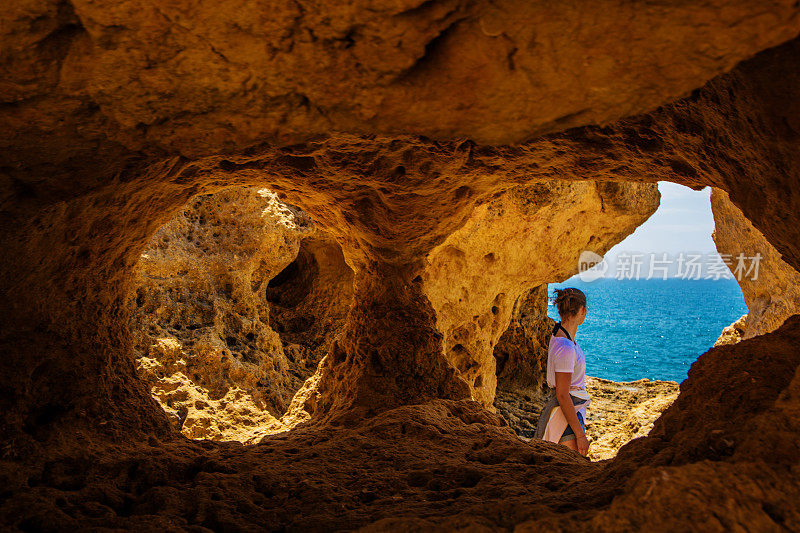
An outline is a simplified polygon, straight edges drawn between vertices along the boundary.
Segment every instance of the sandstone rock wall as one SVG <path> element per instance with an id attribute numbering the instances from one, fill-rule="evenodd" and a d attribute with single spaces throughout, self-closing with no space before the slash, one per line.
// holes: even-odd
<path id="1" fill-rule="evenodd" d="M 280 201 L 276 194 L 266 189 L 239 187 L 197 197 L 155 234 L 138 263 L 132 329 L 136 333 L 137 368 L 177 428 L 190 438 L 251 442 L 285 428 L 278 420 L 284 414 L 292 397 L 316 368 L 341 327 L 352 296 L 352 275 L 336 242 L 315 226 L 302 211 Z"/>
<path id="2" fill-rule="evenodd" d="M 277 333 L 270 326 L 267 283 L 296 258 L 302 238 L 314 233 L 313 225 L 299 212 L 280 202 L 275 194 L 265 189 L 237 188 L 198 197 L 154 235 L 149 247 L 142 253 L 136 272 L 132 329 L 137 334 L 135 347 L 139 372 L 149 384 L 152 392 L 185 435 L 194 438 L 236 439 L 246 441 L 275 429 L 296 388 L 290 378 L 289 363 Z"/>
<path id="3" fill-rule="evenodd" d="M 784 261 L 781 255 L 732 202 L 726 192 L 712 187 L 711 204 L 715 222 L 715 229 L 712 235 L 719 253 L 728 255 L 729 268 L 741 287 L 749 313 L 725 330 L 721 335 L 718 344 L 728 344 L 775 330 L 789 317 L 800 312 L 800 273 Z M 760 257 L 756 260 L 745 259 L 741 269 L 738 265 L 738 255 L 743 253 L 745 258 Z"/>
<path id="4" fill-rule="evenodd" d="M 294 261 L 269 282 L 265 294 L 270 305 L 270 325 L 279 335 L 289 362 L 290 379 L 295 392 L 315 371 L 320 361 L 328 352 L 335 338 L 340 332 L 352 302 L 353 288 L 353 272 L 345 262 L 339 244 L 324 231 L 318 230 L 311 235 L 304 237 L 300 244 L 299 252 Z"/>
<path id="5" fill-rule="evenodd" d="M 797 9 L 790 0 L 718 3 L 634 5 L 617 0 L 563 6 L 525 2 L 426 2 L 415 0 L 387 4 L 361 1 L 324 8 L 308 1 L 260 6 L 241 0 L 225 3 L 39 1 L 7 2 L 0 11 L 4 102 L 14 104 L 4 112 L 4 123 L 18 133 L 3 140 L 4 154 L 35 164 L 80 168 L 97 164 L 97 170 L 125 153 L 178 154 L 194 157 L 240 149 L 265 141 L 297 142 L 333 131 L 403 134 L 413 132 L 440 138 L 467 136 L 483 143 L 505 143 L 588 123 L 606 123 L 627 115 L 642 113 L 685 94 L 758 51 L 794 37 L 800 27 Z M 70 160 L 70 151 L 98 158 L 91 162 Z M 41 141 L 63 150 L 37 150 Z"/>
<path id="6" fill-rule="evenodd" d="M 498 390 L 509 390 L 518 391 L 538 398 L 547 388 L 545 379 L 548 345 L 555 321 L 547 316 L 548 302 L 550 298 L 547 284 L 542 284 L 521 295 L 515 303 L 510 325 L 500 338 L 494 348 L 493 354 L 496 361 L 496 370 Z"/>

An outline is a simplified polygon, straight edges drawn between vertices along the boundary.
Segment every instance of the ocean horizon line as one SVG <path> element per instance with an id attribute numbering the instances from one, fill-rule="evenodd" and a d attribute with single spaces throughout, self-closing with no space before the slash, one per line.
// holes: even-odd
<path id="1" fill-rule="evenodd" d="M 588 314 L 577 335 L 587 358 L 587 375 L 619 382 L 634 381 L 643 378 L 681 382 L 687 377 L 689 368 L 698 357 L 713 347 L 724 329 L 748 312 L 741 287 L 735 278 L 667 277 L 644 278 L 604 277 L 585 281 L 576 276 L 564 282 L 548 284 L 549 297 L 554 289 L 572 286 L 585 292 L 588 302 Z M 560 319 L 556 307 L 548 297 L 547 315 L 554 320 Z"/>
<path id="2" fill-rule="evenodd" d="M 600 281 L 668 281 L 668 280 L 717 282 L 720 281 L 728 282 L 732 281 L 738 283 L 735 277 L 705 278 L 688 278 L 677 276 L 670 276 L 665 278 L 659 277 L 622 278 L 616 277 L 601 277 L 590 280 L 581 280 L 580 278 L 576 278 L 577 275 L 562 282 L 553 282 L 549 284 L 561 284 L 569 282 L 594 283 Z"/>

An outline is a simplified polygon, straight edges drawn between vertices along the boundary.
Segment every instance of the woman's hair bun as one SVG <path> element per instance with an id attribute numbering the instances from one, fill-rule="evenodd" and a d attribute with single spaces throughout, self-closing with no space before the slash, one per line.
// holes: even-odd
<path id="1" fill-rule="evenodd" d="M 562 289 L 555 289 L 553 303 L 555 304 L 562 319 L 576 315 L 582 307 L 586 305 L 586 297 L 583 292 L 576 288 L 564 288 Z"/>

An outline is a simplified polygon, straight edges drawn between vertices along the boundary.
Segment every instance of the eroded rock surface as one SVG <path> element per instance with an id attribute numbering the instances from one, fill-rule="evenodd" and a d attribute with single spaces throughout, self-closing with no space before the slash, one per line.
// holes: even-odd
<path id="1" fill-rule="evenodd" d="M 194 157 L 240 149 L 266 140 L 295 142 L 334 131 L 401 134 L 415 133 L 442 138 L 467 136 L 484 143 L 505 143 L 588 123 L 601 123 L 648 110 L 686 93 L 758 51 L 796 36 L 800 25 L 797 7 L 792 0 L 753 2 L 636 5 L 614 0 L 566 6 L 514 1 L 364 2 L 320 6 L 306 1 L 261 6 L 240 0 L 224 4 L 210 3 L 19 1 L 5 3 L 0 14 L 5 23 L 1 33 L 3 78 L 4 122 L 18 134 L 4 138 L 3 153 L 32 162 L 76 168 L 86 164 L 70 160 L 69 152 L 95 153 L 104 163 L 131 150 Z M 63 150 L 39 150 L 37 139 Z"/>
<path id="2" fill-rule="evenodd" d="M 296 258 L 302 238 L 314 233 L 314 226 L 300 213 L 280 201 L 275 194 L 265 189 L 236 188 L 194 198 L 188 206 L 156 233 L 137 265 L 133 325 L 135 332 L 138 370 L 150 386 L 153 394 L 185 435 L 192 438 L 234 439 L 247 442 L 274 429 L 298 386 L 290 378 L 290 363 L 284 352 L 279 336 L 270 326 L 267 284 Z"/>
<path id="3" fill-rule="evenodd" d="M 742 340 L 744 333 L 744 328 L 748 315 L 745 314 L 728 326 L 725 327 L 714 345 L 734 344 Z"/>
<path id="4" fill-rule="evenodd" d="M 339 245 L 324 232 L 317 229 L 302 211 L 280 201 L 276 194 L 266 189 L 241 187 L 198 197 L 156 233 L 137 266 L 133 330 L 138 334 L 136 344 L 138 369 L 156 398 L 185 436 L 192 438 L 254 442 L 265 435 L 286 429 L 279 421 L 294 394 L 313 373 L 343 323 L 352 296 L 352 272 L 344 262 Z"/>
<path id="5" fill-rule="evenodd" d="M 37 329 L 51 332 L 55 339 L 36 377 L 46 379 L 53 398 L 30 394 L 31 387 L 13 384 L 15 378 L 31 380 L 13 365 L 6 372 L 12 392 L 8 413 L 32 410 L 34 419 L 50 411 L 63 391 L 61 375 L 71 375 L 71 390 L 102 391 L 103 401 L 82 400 L 90 410 L 105 409 L 114 414 L 120 394 L 139 404 L 145 391 L 138 385 L 115 386 L 112 376 L 98 386 L 97 378 L 116 368 L 130 378 L 134 371 L 126 362 L 130 340 L 119 328 L 126 318 L 120 302 L 128 296 L 131 269 L 151 234 L 173 210 L 194 195 L 236 183 L 260 183 L 285 194 L 290 203 L 301 206 L 341 244 L 345 260 L 355 273 L 353 305 L 367 307 L 351 316 L 375 311 L 368 294 L 358 295 L 359 288 L 394 295 L 387 300 L 415 307 L 384 315 L 390 322 L 410 312 L 431 334 L 426 352 L 439 359 L 435 329 L 428 322 L 435 315 L 402 294 L 421 271 L 426 255 L 467 221 L 475 205 L 510 186 L 550 179 L 643 180 L 651 182 L 666 178 L 692 186 L 713 184 L 729 191 L 732 199 L 794 267 L 800 263 L 794 251 L 795 229 L 783 222 L 791 218 L 797 200 L 783 193 L 790 189 L 794 155 L 791 114 L 797 100 L 793 98 L 793 71 L 777 76 L 797 55 L 796 41 L 766 52 L 706 85 L 690 97 L 645 115 L 629 118 L 603 128 L 588 127 L 540 138 L 521 146 L 486 147 L 467 141 L 443 142 L 417 137 L 359 137 L 341 134 L 290 147 L 259 146 L 240 153 L 189 160 L 178 157 L 156 161 L 144 155 L 125 159 L 125 171 L 110 165 L 105 171 L 116 177 L 96 182 L 95 166 L 75 174 L 68 204 L 51 203 L 34 188 L 10 176 L 8 192 L 21 202 L 8 204 L 7 220 L 18 220 L 3 237 L 11 255 L 19 260 L 4 266 L 10 294 L 32 286 L 31 296 L 9 315 L 10 349 L 23 355 L 25 343 Z M 366 345 L 351 337 L 342 340 L 348 351 L 330 364 L 346 363 L 339 376 L 356 371 L 361 376 L 390 373 L 408 363 L 407 353 L 419 349 L 411 346 L 376 357 L 355 354 Z M 461 386 L 453 382 L 442 387 L 424 379 L 406 381 L 406 385 L 424 384 L 425 393 L 396 396 L 424 400 Z M 70 370 L 64 350 L 81 354 L 91 372 Z M 782 201 L 754 202 L 748 191 L 755 185 L 761 195 L 780 195 Z M 24 427 L 27 414 L 11 415 L 15 427 Z M 333 379 L 329 394 L 338 392 L 347 380 Z M 410 357 L 421 362 L 418 376 L 430 372 L 424 357 Z M 350 401 L 328 399 L 323 405 L 351 406 Z M 110 352 L 96 355 L 91 346 L 106 346 Z M 96 317 L 91 325 L 74 317 Z M 143 427 L 164 424 L 148 418 Z M 358 336 L 362 329 L 342 329 Z M 740 149 L 743 142 L 750 143 L 751 151 Z M 47 191 L 47 195 L 58 195 L 58 187 Z M 438 377 L 449 381 L 446 371 Z"/>
<path id="6" fill-rule="evenodd" d="M 550 298 L 548 291 L 548 284 L 542 284 L 522 294 L 515 302 L 511 321 L 507 330 L 501 336 L 493 351 L 498 387 L 498 391 L 521 393 L 533 398 L 540 398 L 548 388 L 546 381 L 546 369 L 548 345 L 555 321 L 547 315 L 548 302 Z"/>
<path id="7" fill-rule="evenodd" d="M 335 240 L 324 231 L 317 230 L 301 241 L 297 257 L 282 271 L 269 281 L 266 292 L 270 307 L 270 325 L 279 335 L 289 364 L 290 380 L 295 391 L 313 374 L 322 358 L 327 354 L 334 339 L 340 332 L 352 301 L 353 289 L 353 272 L 344 259 L 341 248 Z"/>
<path id="8" fill-rule="evenodd" d="M 727 344 L 775 330 L 789 317 L 800 312 L 800 273 L 785 262 L 781 255 L 732 202 L 726 192 L 712 187 L 711 204 L 715 222 L 715 230 L 712 235 L 719 253 L 728 255 L 730 270 L 741 287 L 749 313 L 725 330 L 716 343 Z M 743 253 L 740 265 L 739 255 Z"/>
<path id="9" fill-rule="evenodd" d="M 730 530 L 743 523 L 758 529 L 773 529 L 778 522 L 793 530 L 800 522 L 800 513 L 793 503 L 799 489 L 789 474 L 796 465 L 798 423 L 792 413 L 800 392 L 800 376 L 779 368 L 795 368 L 800 361 L 800 317 L 794 316 L 773 333 L 709 350 L 694 364 L 676 402 L 656 422 L 650 436 L 625 445 L 613 461 L 592 463 L 559 445 L 521 441 L 502 421 L 475 402 L 442 400 L 395 408 L 350 426 L 297 428 L 290 433 L 268 437 L 258 446 L 246 447 L 233 442 L 134 441 L 70 454 L 52 462 L 41 461 L 22 468 L 4 470 L 4 486 L 15 495 L 0 505 L 0 520 L 32 528 L 100 526 L 126 528 L 203 526 L 212 529 L 280 528 L 317 531 L 370 527 L 374 530 L 449 529 L 479 526 L 492 530 L 545 526 L 574 529 L 588 525 L 595 530 L 641 529 L 652 526 L 652 516 L 664 517 L 668 528 L 681 528 L 687 518 Z M 706 514 L 704 508 L 724 509 L 735 496 L 736 513 Z M 728 374 L 729 383 L 717 382 L 719 371 Z M 673 513 L 679 504 L 686 514 Z M 782 431 L 768 433 L 779 424 Z M 642 501 L 653 507 L 642 510 Z"/>

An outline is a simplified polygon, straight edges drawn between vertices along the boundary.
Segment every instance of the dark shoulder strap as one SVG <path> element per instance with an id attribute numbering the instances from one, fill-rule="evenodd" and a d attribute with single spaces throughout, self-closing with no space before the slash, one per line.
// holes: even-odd
<path id="1" fill-rule="evenodd" d="M 560 321 L 556 322 L 556 323 L 552 332 L 553 336 L 554 334 L 555 336 L 560 328 L 564 332 L 568 339 L 574 342 L 574 341 L 571 337 L 568 331 L 562 326 Z"/>

